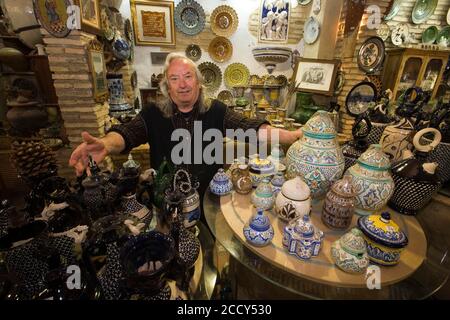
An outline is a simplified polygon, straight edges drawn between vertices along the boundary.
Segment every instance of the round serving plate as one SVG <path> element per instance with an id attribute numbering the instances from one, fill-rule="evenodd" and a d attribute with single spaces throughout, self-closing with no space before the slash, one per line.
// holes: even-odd
<path id="1" fill-rule="evenodd" d="M 187 57 L 193 61 L 198 61 L 201 57 L 202 53 L 201 49 L 198 45 L 194 44 L 189 44 L 191 45 L 188 45 L 185 51 Z"/>
<path id="2" fill-rule="evenodd" d="M 377 35 L 384 41 L 385 41 L 389 38 L 390 34 L 391 33 L 390 28 L 388 24 L 384 22 L 383 21 L 377 29 Z"/>
<path id="3" fill-rule="evenodd" d="M 447 26 L 442 29 L 441 30 L 438 35 L 436 41 L 438 45 L 443 45 L 448 46 L 450 43 L 450 26 Z"/>
<path id="4" fill-rule="evenodd" d="M 237 29 L 238 23 L 238 16 L 235 10 L 231 7 L 227 5 L 223 5 L 214 9 L 210 17 L 211 30 L 218 36 L 228 37 L 232 35 Z"/>
<path id="5" fill-rule="evenodd" d="M 422 43 L 427 44 L 433 44 L 436 40 L 438 36 L 439 32 L 438 28 L 435 26 L 429 26 L 422 34 Z"/>
<path id="6" fill-rule="evenodd" d="M 303 5 L 307 5 L 313 0 L 297 0 L 298 4 Z"/>
<path id="7" fill-rule="evenodd" d="M 203 83 L 206 88 L 208 92 L 212 93 L 216 91 L 217 91 L 221 84 L 222 80 L 222 73 L 219 67 L 215 64 L 211 62 L 202 62 L 198 67 L 198 68 L 201 73 L 203 77 Z"/>
<path id="8" fill-rule="evenodd" d="M 248 85 L 250 74 L 248 69 L 244 64 L 240 63 L 233 63 L 228 66 L 225 71 L 224 75 L 225 81 L 225 85 L 230 88 L 239 86 L 243 87 Z"/>
<path id="9" fill-rule="evenodd" d="M 413 23 L 417 24 L 421 24 L 425 22 L 434 12 L 437 6 L 438 0 L 417 0 L 413 9 L 412 14 L 412 19 Z"/>
<path id="10" fill-rule="evenodd" d="M 397 15 L 404 0 L 394 0 L 394 2 L 392 5 L 391 9 L 385 16 L 384 20 L 386 20 L 387 21 L 392 19 Z"/>
<path id="11" fill-rule="evenodd" d="M 187 35 L 195 35 L 201 32 L 204 28 L 206 19 L 204 10 L 200 4 L 193 0 L 182 0 L 176 7 L 174 11 L 174 17 L 176 28 L 181 32 Z"/>
<path id="12" fill-rule="evenodd" d="M 227 38 L 219 36 L 219 37 L 214 38 L 210 43 L 208 48 L 208 52 L 213 60 L 217 62 L 222 62 L 220 63 L 227 61 L 231 58 L 233 52 L 233 48 L 231 43 Z"/>
<path id="13" fill-rule="evenodd" d="M 357 59 L 358 64 L 359 68 L 367 73 L 373 73 L 380 69 L 383 63 L 385 55 L 385 48 L 384 41 L 379 37 L 371 37 L 364 42 L 361 47 L 358 54 Z"/>
<path id="14" fill-rule="evenodd" d="M 320 24 L 318 20 L 313 17 L 310 17 L 305 24 L 304 29 L 304 36 L 303 38 L 307 44 L 312 44 L 316 42 L 319 37 L 320 31 Z"/>
<path id="15" fill-rule="evenodd" d="M 400 46 L 408 42 L 409 36 L 409 28 L 407 24 L 405 23 L 399 23 L 392 31 L 391 36 L 391 40 L 394 45 L 399 46 Z"/>
<path id="16" fill-rule="evenodd" d="M 223 90 L 218 94 L 217 99 L 227 105 L 231 105 L 233 101 L 234 98 L 232 92 L 228 90 Z"/>

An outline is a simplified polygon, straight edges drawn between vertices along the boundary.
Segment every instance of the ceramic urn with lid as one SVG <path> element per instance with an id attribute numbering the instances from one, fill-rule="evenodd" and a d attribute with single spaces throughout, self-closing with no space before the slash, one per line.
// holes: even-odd
<path id="1" fill-rule="evenodd" d="M 390 171 L 390 162 L 389 158 L 381 149 L 381 145 L 371 145 L 367 151 L 366 151 L 358 158 L 357 163 L 348 169 L 345 175 L 351 177 L 353 185 L 355 189 L 356 194 L 355 212 L 360 215 L 369 215 L 374 212 L 383 208 L 394 192 L 394 183 Z"/>
<path id="2" fill-rule="evenodd" d="M 251 200 L 254 206 L 257 208 L 264 210 L 268 210 L 272 209 L 273 205 L 274 205 L 275 199 L 269 179 L 266 178 L 261 182 L 251 196 Z"/>
<path id="3" fill-rule="evenodd" d="M 358 220 L 358 226 L 364 235 L 367 250 L 370 260 L 375 263 L 382 265 L 391 266 L 396 264 L 399 262 L 401 253 L 408 244 L 408 239 L 406 235 L 392 219 L 389 212 L 383 212 L 381 215 L 377 214 L 361 217 Z"/>
<path id="4" fill-rule="evenodd" d="M 212 193 L 219 196 L 223 196 L 228 194 L 231 192 L 232 188 L 232 183 L 230 179 L 223 169 L 221 169 L 223 168 L 219 169 L 217 173 L 216 173 L 211 181 L 209 186 Z"/>
<path id="5" fill-rule="evenodd" d="M 369 264 L 369 257 L 367 253 L 366 244 L 361 231 L 354 227 L 352 230 L 344 235 L 338 240 L 333 243 L 331 247 L 331 255 L 334 262 L 339 268 L 348 273 L 354 273 L 356 274 L 365 273 L 366 269 Z"/>
<path id="6" fill-rule="evenodd" d="M 274 230 L 272 226 L 268 217 L 264 213 L 262 209 L 258 209 L 257 214 L 252 217 L 248 223 L 244 226 L 243 231 L 244 235 L 248 242 L 255 246 L 261 247 L 269 244 L 274 236 Z"/>
<path id="7" fill-rule="evenodd" d="M 253 187 L 257 187 L 260 182 L 265 178 L 271 178 L 275 172 L 275 166 L 270 160 L 266 158 L 267 159 L 260 158 L 259 155 L 255 155 L 250 161 L 249 165 L 250 167 L 250 175 L 253 183 Z"/>
<path id="8" fill-rule="evenodd" d="M 310 211 L 311 207 L 311 200 L 310 191 L 308 186 L 300 177 L 296 177 L 293 179 L 289 180 L 284 183 L 281 189 L 276 198 L 275 205 L 275 210 L 277 214 L 280 219 L 287 222 L 300 217 L 304 215 L 308 215 Z"/>

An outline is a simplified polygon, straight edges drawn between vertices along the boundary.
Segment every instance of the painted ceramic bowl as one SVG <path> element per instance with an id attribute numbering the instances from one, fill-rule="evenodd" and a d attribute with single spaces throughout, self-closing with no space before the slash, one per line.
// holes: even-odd
<path id="1" fill-rule="evenodd" d="M 244 235 L 248 242 L 250 242 L 252 245 L 261 247 L 269 244 L 273 238 L 274 234 L 274 230 L 272 226 L 268 217 L 264 215 L 263 210 L 259 209 L 256 215 L 252 217 L 248 224 L 245 225 L 243 229 Z"/>
<path id="2" fill-rule="evenodd" d="M 388 212 L 384 212 L 380 215 L 376 214 L 368 216 L 360 217 L 358 220 L 358 226 L 364 235 L 364 238 L 367 244 L 367 250 L 370 260 L 375 263 L 388 266 L 394 265 L 398 263 L 400 259 L 400 255 L 402 251 L 408 244 L 408 239 L 405 233 L 401 231 L 399 227 L 391 218 L 390 214 Z"/>
<path id="3" fill-rule="evenodd" d="M 362 232 L 358 228 L 353 228 L 352 230 L 333 243 L 331 249 L 331 255 L 335 263 L 339 268 L 348 273 L 364 273 L 369 263 L 369 257 L 367 253 L 365 240 L 364 240 Z"/>
<path id="4" fill-rule="evenodd" d="M 217 173 L 214 176 L 209 186 L 212 193 L 217 195 L 220 196 L 226 195 L 230 193 L 232 189 L 232 183 L 230 179 L 223 169 L 219 169 Z"/>
<path id="5" fill-rule="evenodd" d="M 272 73 L 278 63 L 285 63 L 291 57 L 292 49 L 285 47 L 260 47 L 258 48 L 254 48 L 252 51 L 255 60 L 264 64 L 270 74 Z"/>

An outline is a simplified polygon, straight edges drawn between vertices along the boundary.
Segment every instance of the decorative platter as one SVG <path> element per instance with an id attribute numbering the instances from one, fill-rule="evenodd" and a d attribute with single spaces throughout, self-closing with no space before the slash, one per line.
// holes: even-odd
<path id="1" fill-rule="evenodd" d="M 227 87 L 243 86 L 247 86 L 249 79 L 250 74 L 248 69 L 244 64 L 240 63 L 233 63 L 228 66 L 225 71 L 224 76 L 225 83 Z"/>
<path id="2" fill-rule="evenodd" d="M 390 33 L 390 28 L 387 23 L 384 22 L 383 21 L 377 29 L 377 35 L 384 41 L 385 41 L 389 38 L 391 31 Z"/>
<path id="3" fill-rule="evenodd" d="M 422 43 L 427 44 L 433 44 L 436 40 L 438 36 L 439 32 L 438 28 L 435 26 L 429 26 L 422 34 Z"/>
<path id="4" fill-rule="evenodd" d="M 238 23 L 238 16 L 235 10 L 231 7 L 227 5 L 222 5 L 214 9 L 215 10 L 211 13 L 210 20 L 211 28 L 214 33 L 219 36 L 228 37 L 232 35 L 237 29 Z"/>
<path id="5" fill-rule="evenodd" d="M 204 28 L 206 19 L 204 10 L 199 3 L 193 0 L 182 0 L 176 7 L 174 11 L 174 17 L 176 28 L 181 32 L 188 35 L 195 35 L 201 32 Z"/>
<path id="6" fill-rule="evenodd" d="M 319 37 L 320 31 L 320 24 L 318 20 L 313 17 L 310 17 L 305 24 L 304 31 L 304 37 L 305 43 L 310 44 L 312 44 L 316 42 Z"/>
<path id="7" fill-rule="evenodd" d="M 320 13 L 321 7 L 321 0 L 314 0 L 312 6 L 312 10 L 314 14 L 318 15 Z"/>
<path id="8" fill-rule="evenodd" d="M 198 67 L 203 77 L 204 83 L 204 85 L 209 92 L 212 93 L 216 91 L 217 91 L 221 84 L 222 80 L 222 73 L 219 67 L 215 64 L 211 62 L 202 62 Z"/>
<path id="9" fill-rule="evenodd" d="M 385 20 L 387 21 L 390 20 L 395 17 L 398 13 L 400 9 L 401 5 L 404 0 L 395 0 L 393 4 L 392 5 L 391 9 L 386 15 L 384 19 Z"/>
<path id="10" fill-rule="evenodd" d="M 67 26 L 68 17 L 67 10 L 68 7 L 74 3 L 70 0 L 56 0 L 51 2 L 52 6 L 51 9 L 47 8 L 49 5 L 47 0 L 34 0 L 34 9 L 35 15 L 38 19 L 43 27 L 52 35 L 56 37 L 61 38 L 65 37 L 69 34 L 71 30 Z M 17 8 L 17 10 L 23 10 L 23 8 Z"/>
<path id="11" fill-rule="evenodd" d="M 201 49 L 198 45 L 194 44 L 189 44 L 191 45 L 188 45 L 185 51 L 187 57 L 193 61 L 198 61 L 201 57 L 202 53 Z"/>
<path id="12" fill-rule="evenodd" d="M 374 73 L 380 68 L 383 63 L 385 55 L 385 48 L 384 41 L 379 37 L 371 37 L 364 42 L 361 47 L 358 54 L 357 59 L 358 64 L 359 68 L 367 73 Z"/>
<path id="13" fill-rule="evenodd" d="M 391 40 L 394 45 L 399 46 L 404 44 L 408 41 L 409 37 L 409 28 L 407 24 L 403 23 L 402 23 L 396 26 L 392 31 L 391 36 Z"/>
<path id="14" fill-rule="evenodd" d="M 441 30 L 438 35 L 436 41 L 439 45 L 444 46 L 448 46 L 450 43 L 450 26 L 447 26 L 442 29 Z"/>
<path id="15" fill-rule="evenodd" d="M 213 60 L 217 62 L 223 62 L 227 61 L 231 58 L 233 51 L 232 43 L 226 38 L 224 37 L 218 36 L 220 37 L 215 37 L 210 43 L 208 48 L 208 52 Z"/>
<path id="16" fill-rule="evenodd" d="M 438 0 L 417 0 L 413 9 L 412 14 L 412 19 L 413 23 L 417 24 L 421 24 L 425 22 L 434 12 L 437 6 Z"/>
<path id="17" fill-rule="evenodd" d="M 307 5 L 313 0 L 297 0 L 298 4 L 303 5 Z"/>
<path id="18" fill-rule="evenodd" d="M 218 94 L 217 99 L 227 105 L 231 105 L 233 101 L 234 98 L 232 92 L 228 90 L 223 90 Z"/>

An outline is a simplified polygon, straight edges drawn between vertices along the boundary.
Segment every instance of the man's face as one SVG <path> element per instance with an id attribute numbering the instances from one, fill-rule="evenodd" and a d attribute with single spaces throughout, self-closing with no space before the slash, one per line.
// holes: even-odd
<path id="1" fill-rule="evenodd" d="M 172 61 L 167 71 L 168 89 L 168 93 L 173 101 L 181 111 L 190 111 L 189 109 L 193 107 L 199 96 L 200 86 L 195 71 L 192 66 L 187 63 L 184 59 L 177 59 Z"/>

